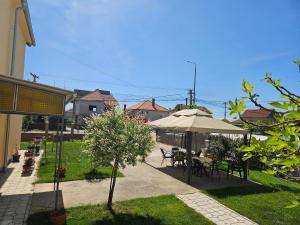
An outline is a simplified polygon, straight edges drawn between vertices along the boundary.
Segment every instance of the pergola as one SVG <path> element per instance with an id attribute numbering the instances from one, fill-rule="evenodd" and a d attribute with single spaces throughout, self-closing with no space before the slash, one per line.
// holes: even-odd
<path id="1" fill-rule="evenodd" d="M 6 137 L 9 138 L 9 114 L 33 115 L 54 116 L 61 118 L 57 130 L 57 136 L 59 136 L 59 146 L 56 144 L 56 155 L 54 177 L 54 190 L 56 191 L 55 204 L 55 209 L 57 209 L 59 184 L 60 180 L 58 170 L 61 166 L 61 162 L 63 137 L 64 117 L 65 105 L 73 99 L 73 92 L 66 90 L 33 82 L 1 75 L 0 76 L 0 113 L 8 114 L 8 117 L 6 129 Z M 5 150 L 7 152 L 8 145 L 6 139 Z"/>
<path id="2" fill-rule="evenodd" d="M 191 159 L 192 142 L 193 132 L 202 133 L 208 133 L 231 134 L 243 134 L 245 142 L 246 142 L 247 135 L 248 131 L 225 122 L 214 118 L 209 114 L 198 109 L 186 109 L 174 113 L 169 116 L 149 123 L 152 127 L 161 129 L 177 131 L 184 132 L 186 133 L 186 139 L 187 161 L 188 170 L 187 181 L 190 185 L 191 173 L 191 165 L 192 157 Z M 244 178 L 247 179 L 247 172 L 245 167 L 244 170 Z"/>

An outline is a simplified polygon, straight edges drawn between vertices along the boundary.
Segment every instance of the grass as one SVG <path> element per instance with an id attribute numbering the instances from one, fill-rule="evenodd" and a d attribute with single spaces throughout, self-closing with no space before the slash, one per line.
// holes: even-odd
<path id="1" fill-rule="evenodd" d="M 300 207 L 289 209 L 285 208 L 296 196 L 300 197 L 300 184 L 281 179 L 270 175 L 265 174 L 259 171 L 251 170 L 250 173 L 250 179 L 261 184 L 262 185 L 258 185 L 239 187 L 235 187 L 213 190 L 208 190 L 204 192 L 211 196 L 223 204 L 245 216 L 260 224 L 269 225 L 300 225 Z"/>
<path id="2" fill-rule="evenodd" d="M 166 195 L 157 197 L 137 199 L 122 202 L 118 202 L 113 205 L 113 213 L 105 209 L 105 205 L 87 206 L 83 206 L 67 209 L 67 225 L 142 225 L 200 225 L 211 225 L 212 223 L 199 214 L 172 195 Z M 39 225 L 41 224 L 46 225 L 51 224 L 49 220 L 49 212 L 42 212 L 30 216 L 28 220 L 28 225 Z"/>
<path id="3" fill-rule="evenodd" d="M 95 179 L 102 179 L 110 177 L 111 173 L 111 167 L 99 167 L 94 171 L 91 170 L 91 164 L 88 155 L 82 151 L 81 146 L 81 141 L 74 141 L 72 142 L 64 142 L 64 145 L 62 157 L 62 164 L 66 169 L 66 176 L 61 180 L 64 181 L 81 180 L 86 179 L 90 180 Z M 44 153 L 42 158 L 40 164 L 37 174 L 38 178 L 36 182 L 39 183 L 48 183 L 53 182 L 53 178 L 55 163 L 55 146 L 52 152 L 52 142 L 47 144 L 47 160 L 44 159 Z M 22 142 L 21 149 L 25 149 L 31 143 L 27 142 Z M 123 176 L 123 173 L 118 172 L 117 176 Z"/>

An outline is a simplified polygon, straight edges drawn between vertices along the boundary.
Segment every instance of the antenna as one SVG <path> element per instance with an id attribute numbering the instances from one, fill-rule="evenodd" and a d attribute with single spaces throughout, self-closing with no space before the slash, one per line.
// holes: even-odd
<path id="1" fill-rule="evenodd" d="M 33 82 L 35 82 L 36 84 L 37 80 L 38 78 L 39 80 L 39 76 L 34 73 L 30 72 L 30 74 L 33 78 Z"/>

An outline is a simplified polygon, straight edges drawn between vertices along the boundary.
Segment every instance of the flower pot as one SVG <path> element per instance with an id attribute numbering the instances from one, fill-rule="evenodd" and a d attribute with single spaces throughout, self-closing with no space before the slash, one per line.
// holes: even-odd
<path id="1" fill-rule="evenodd" d="M 30 159 L 25 160 L 25 165 L 28 166 L 32 166 L 33 164 L 33 159 L 30 158 Z"/>
<path id="2" fill-rule="evenodd" d="M 53 225 L 64 225 L 66 221 L 66 214 L 65 210 L 57 210 L 59 211 L 55 211 L 50 214 L 50 220 Z"/>
<path id="3" fill-rule="evenodd" d="M 20 156 L 19 154 L 14 154 L 13 157 L 12 161 L 15 162 L 19 162 Z"/>
<path id="4" fill-rule="evenodd" d="M 22 173 L 27 173 L 31 172 L 31 166 L 29 165 L 23 165 L 23 169 Z"/>
<path id="5" fill-rule="evenodd" d="M 39 154 L 40 148 L 40 146 L 38 145 L 36 146 L 35 147 L 35 154 Z"/>
<path id="6" fill-rule="evenodd" d="M 58 174 L 60 178 L 61 178 L 65 177 L 66 169 L 62 167 L 58 169 Z"/>
<path id="7" fill-rule="evenodd" d="M 27 152 L 25 152 L 25 157 L 32 157 L 33 155 L 33 153 L 29 151 Z"/>

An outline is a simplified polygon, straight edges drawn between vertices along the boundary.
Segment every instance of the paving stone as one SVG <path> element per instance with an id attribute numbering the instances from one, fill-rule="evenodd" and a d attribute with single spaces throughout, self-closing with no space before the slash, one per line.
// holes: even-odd
<path id="1" fill-rule="evenodd" d="M 199 192 L 195 192 L 197 193 L 193 193 L 180 195 L 176 196 L 187 205 L 203 215 L 203 216 L 207 218 L 213 222 L 218 225 L 224 225 L 228 224 L 233 225 L 239 224 L 248 225 L 257 225 L 256 223 L 243 216 L 221 204 L 215 200 Z"/>
<path id="2" fill-rule="evenodd" d="M 19 163 L 12 163 L 8 165 L 8 169 L 12 169 L 12 172 L 6 180 L 0 189 L 0 193 L 2 193 L 0 200 L 0 225 L 23 225 L 27 218 L 31 202 L 32 195 L 33 191 L 33 183 L 36 178 L 36 166 L 34 170 L 31 175 L 27 176 L 22 176 L 22 166 L 24 163 L 24 151 L 19 152 L 21 155 Z M 37 166 L 41 155 L 35 159 Z"/>

